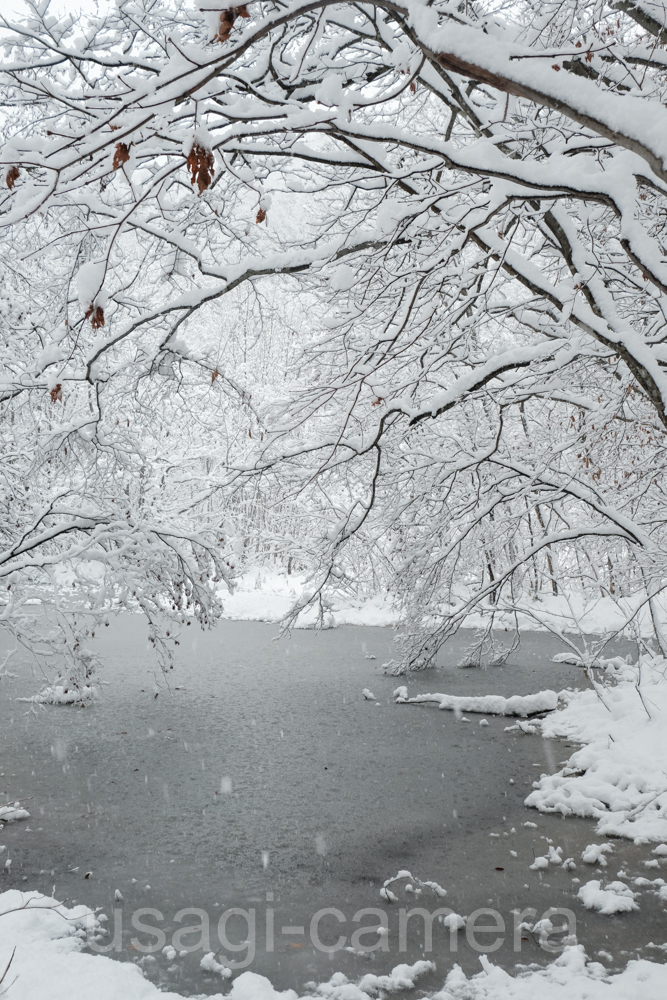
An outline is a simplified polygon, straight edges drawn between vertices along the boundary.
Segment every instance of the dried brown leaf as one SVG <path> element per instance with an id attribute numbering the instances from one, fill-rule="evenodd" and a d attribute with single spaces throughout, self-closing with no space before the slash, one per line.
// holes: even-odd
<path id="1" fill-rule="evenodd" d="M 257 213 L 256 218 L 256 223 L 258 224 L 262 223 L 265 219 L 267 214 L 265 209 L 260 208 Z"/>
<path id="2" fill-rule="evenodd" d="M 231 8 L 221 12 L 219 25 L 216 39 L 222 43 L 229 39 L 235 18 L 235 13 L 233 8 Z"/>
<path id="3" fill-rule="evenodd" d="M 212 151 L 206 149 L 195 141 L 188 156 L 186 163 L 187 168 L 191 176 L 191 185 L 197 183 L 200 195 L 210 186 L 214 172 L 214 157 Z"/>
<path id="4" fill-rule="evenodd" d="M 130 153 L 129 146 L 125 143 L 120 142 L 116 146 L 112 165 L 114 171 L 118 169 L 130 159 Z"/>
<path id="5" fill-rule="evenodd" d="M 12 191 L 19 177 L 20 173 L 18 166 L 14 166 L 10 167 L 6 175 L 6 181 L 7 187 Z"/>
<path id="6" fill-rule="evenodd" d="M 57 401 L 62 401 L 62 386 L 60 382 L 54 388 L 50 390 L 51 401 L 54 405 Z"/>
<path id="7" fill-rule="evenodd" d="M 229 39 L 236 17 L 249 18 L 250 15 L 245 4 L 239 6 L 226 9 L 221 12 L 217 34 L 214 38 L 214 41 L 224 42 Z"/>
<path id="8" fill-rule="evenodd" d="M 95 306 L 91 305 L 88 309 L 85 314 L 86 319 L 90 318 L 92 329 L 98 329 L 105 325 L 104 311 L 100 305 Z"/>

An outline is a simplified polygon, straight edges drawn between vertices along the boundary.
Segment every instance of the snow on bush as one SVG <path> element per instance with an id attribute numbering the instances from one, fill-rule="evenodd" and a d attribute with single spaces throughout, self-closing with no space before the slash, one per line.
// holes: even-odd
<path id="1" fill-rule="evenodd" d="M 94 701 L 96 696 L 95 689 L 91 686 L 85 685 L 80 688 L 66 688 L 61 685 L 53 685 L 45 688 L 40 692 L 30 697 L 15 699 L 19 701 L 28 702 L 35 704 L 50 705 L 80 705 Z"/>
<path id="2" fill-rule="evenodd" d="M 431 891 L 438 897 L 446 897 L 447 891 L 435 881 L 431 880 L 423 880 L 412 875 L 411 871 L 403 869 L 399 871 L 396 875 L 384 881 L 383 886 L 380 892 L 381 897 L 390 902 L 397 901 L 397 896 L 388 887 L 393 884 L 396 889 L 396 883 L 407 880 L 403 887 L 405 891 L 412 892 L 419 894 L 423 889 L 427 889 Z"/>
<path id="3" fill-rule="evenodd" d="M 556 774 L 541 776 L 525 803 L 540 810 L 596 819 L 598 835 L 631 838 L 637 843 L 667 840 L 667 778 L 664 767 L 667 756 L 667 686 L 664 661 L 642 661 L 641 672 L 622 661 L 606 663 L 612 676 L 609 684 L 571 694 L 565 707 L 540 723 L 544 738 L 564 738 L 584 744 Z"/>

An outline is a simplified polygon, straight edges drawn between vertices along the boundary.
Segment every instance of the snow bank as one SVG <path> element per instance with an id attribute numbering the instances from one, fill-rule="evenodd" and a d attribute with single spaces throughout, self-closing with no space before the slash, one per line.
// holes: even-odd
<path id="1" fill-rule="evenodd" d="M 306 578 L 302 575 L 288 575 L 284 572 L 266 569 L 253 569 L 240 576 L 236 582 L 233 594 L 221 590 L 219 595 L 224 607 L 223 618 L 234 620 L 243 620 L 279 622 L 287 615 L 296 601 L 301 596 L 306 585 Z M 340 625 L 391 626 L 399 622 L 399 614 L 390 595 L 376 595 L 371 597 L 355 599 L 350 596 L 334 598 L 324 623 L 329 627 Z M 296 628 L 311 628 L 317 624 L 317 612 L 315 608 L 307 608 L 299 617 Z"/>
<path id="2" fill-rule="evenodd" d="M 494 618 L 497 628 L 506 627 L 512 631 L 518 626 L 521 631 L 529 631 L 549 629 L 565 633 L 583 633 L 593 635 L 604 635 L 617 632 L 632 618 L 633 628 L 638 627 L 642 637 L 649 638 L 655 634 L 649 606 L 643 603 L 645 596 L 640 593 L 628 598 L 599 597 L 591 600 L 579 594 L 553 596 L 545 593 L 537 600 L 525 598 L 519 600 L 516 615 L 514 608 L 503 611 L 501 607 L 494 607 Z M 654 601 L 654 610 L 662 627 L 667 626 L 667 597 L 660 595 Z M 478 612 L 474 612 L 465 619 L 464 625 L 468 628 L 481 628 L 488 624 L 488 619 Z"/>
<path id="3" fill-rule="evenodd" d="M 20 892 L 12 890 L 0 894 L 0 977 L 15 952 L 2 988 L 9 987 L 7 1000 L 91 1000 L 167 1000 L 181 1000 L 175 993 L 164 993 L 145 981 L 140 969 L 133 963 L 115 961 L 106 957 L 81 953 L 88 936 L 99 932 L 99 925 L 94 915 L 84 906 L 66 907 L 55 900 L 35 892 Z"/>
<path id="4" fill-rule="evenodd" d="M 400 688 L 395 702 L 402 704 L 436 703 L 440 709 L 452 710 L 457 713 L 468 712 L 496 715 L 525 717 L 542 712 L 556 710 L 558 703 L 559 695 L 551 689 L 524 696 L 515 695 L 508 698 L 496 695 L 474 696 L 455 696 L 438 693 L 417 695 L 409 699 L 405 688 Z"/>
<path id="5" fill-rule="evenodd" d="M 625 837 L 639 842 L 667 841 L 667 775 L 664 770 L 667 759 L 667 686 L 665 661 L 642 662 L 640 687 L 637 669 L 620 660 L 610 660 L 606 664 L 614 685 L 570 694 L 566 707 L 540 722 L 542 734 L 545 738 L 563 737 L 586 745 L 574 753 L 558 774 L 541 776 L 525 803 L 542 811 L 596 818 L 598 835 Z"/>
<path id="6" fill-rule="evenodd" d="M 648 608 L 640 607 L 642 597 L 613 599 L 609 597 L 587 600 L 580 595 L 558 596 L 543 594 L 538 601 L 527 599 L 521 602 L 517 617 L 514 609 L 505 612 L 500 608 L 494 608 L 496 627 L 514 629 L 518 623 L 521 630 L 531 631 L 548 629 L 568 633 L 607 634 L 622 628 L 625 622 L 635 614 L 634 621 L 644 636 L 653 636 L 653 626 Z M 238 577 L 233 595 L 221 590 L 219 594 L 224 606 L 223 617 L 234 620 L 282 621 L 307 586 L 306 576 L 301 574 L 287 575 L 284 570 L 256 567 Z M 399 609 L 391 595 L 384 593 L 357 599 L 349 595 L 338 595 L 332 599 L 327 620 L 329 627 L 339 625 L 392 626 L 402 620 Z M 296 627 L 309 628 L 317 624 L 316 608 L 308 608 L 299 617 Z M 476 611 L 467 616 L 463 624 L 467 628 L 479 628 L 487 625 L 487 619 Z M 653 607 L 667 626 L 667 606 L 663 608 L 657 597 Z M 454 609 L 443 606 L 442 611 L 446 612 Z"/>
<path id="7" fill-rule="evenodd" d="M 667 988 L 667 967 L 643 960 L 629 962 L 627 968 L 619 974 L 609 976 L 602 964 L 588 961 L 581 946 L 570 946 L 552 963 L 544 969 L 525 970 L 514 976 L 495 966 L 484 955 L 480 959 L 484 971 L 468 979 L 457 965 L 448 975 L 443 989 L 432 1000 L 636 1000 L 640 995 L 643 1000 L 664 1000 Z"/>

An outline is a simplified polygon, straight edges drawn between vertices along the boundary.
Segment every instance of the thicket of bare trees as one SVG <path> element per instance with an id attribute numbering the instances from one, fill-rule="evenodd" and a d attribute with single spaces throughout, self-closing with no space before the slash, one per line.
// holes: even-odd
<path id="1" fill-rule="evenodd" d="M 3 174 L 2 432 L 4 440 L 0 574 L 14 581 L 2 621 L 16 621 L 15 607 L 50 565 L 103 557 L 106 589 L 91 584 L 84 603 L 104 613 L 113 599 L 140 603 L 153 618 L 197 610 L 204 622 L 216 615 L 212 581 L 228 572 L 249 520 L 282 551 L 294 545 L 315 570 L 307 600 L 326 600 L 330 588 L 363 583 L 369 563 L 403 599 L 406 611 L 405 664 L 428 666 L 441 643 L 475 606 L 494 614 L 537 592 L 580 589 L 652 600 L 665 585 L 664 444 L 667 422 L 665 221 L 667 214 L 666 7 L 644 0 L 493 3 L 445 2 L 256 2 L 235 7 L 170 0 L 121 0 L 97 17 L 51 16 L 47 2 L 28 3 L 24 20 L 3 24 Z M 241 331 L 253 344 L 241 361 Z"/>

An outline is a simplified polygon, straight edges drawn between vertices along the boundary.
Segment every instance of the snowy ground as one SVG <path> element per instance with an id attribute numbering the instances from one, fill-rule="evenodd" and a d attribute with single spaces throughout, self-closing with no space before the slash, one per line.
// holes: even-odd
<path id="1" fill-rule="evenodd" d="M 298 575 L 288 575 L 284 572 L 260 568 L 250 570 L 238 579 L 234 593 L 229 594 L 225 591 L 220 595 L 224 604 L 224 618 L 235 620 L 278 622 L 287 614 L 305 587 L 305 577 Z M 355 600 L 349 597 L 334 602 L 325 624 L 329 627 L 342 625 L 392 626 L 400 620 L 398 611 L 389 595 L 377 595 L 372 597 Z M 315 609 L 309 609 L 300 616 L 297 627 L 308 628 L 314 625 L 317 617 Z"/>
<path id="2" fill-rule="evenodd" d="M 497 628 L 519 628 L 523 631 L 550 629 L 564 633 L 582 632 L 593 635 L 610 635 L 630 623 L 629 630 L 634 637 L 636 628 L 645 639 L 655 634 L 648 605 L 642 603 L 641 595 L 631 598 L 620 597 L 615 600 L 608 596 L 585 600 L 579 595 L 555 596 L 544 593 L 537 601 L 526 600 L 520 614 L 497 612 L 495 619 Z M 254 567 L 239 577 L 233 594 L 220 593 L 225 607 L 224 617 L 229 619 L 278 622 L 286 615 L 307 584 L 303 575 L 287 575 L 285 571 Z M 389 593 L 354 599 L 349 594 L 334 599 L 325 623 L 328 627 L 343 625 L 390 626 L 400 622 L 400 609 Z M 654 612 L 660 617 L 663 630 L 667 635 L 667 600 L 659 596 L 654 602 Z M 299 619 L 297 627 L 311 628 L 316 622 L 315 609 L 308 609 Z M 486 623 L 481 615 L 473 613 L 465 621 L 465 628 L 478 628 Z"/>
<path id="3" fill-rule="evenodd" d="M 645 639 L 655 635 L 650 610 L 644 596 L 622 597 L 598 596 L 589 600 L 578 594 L 554 596 L 545 592 L 536 600 L 526 598 L 520 603 L 520 613 L 502 612 L 502 607 L 494 609 L 495 627 L 528 631 L 549 629 L 559 633 L 584 633 L 590 635 L 609 635 L 623 629 L 634 639 L 637 630 Z M 287 574 L 286 569 L 257 566 L 249 568 L 236 579 L 234 592 L 230 594 L 225 587 L 218 592 L 224 606 L 223 617 L 231 620 L 277 622 L 282 620 L 308 585 L 306 574 Z M 389 592 L 367 596 L 341 593 L 333 597 L 325 619 L 325 628 L 339 625 L 394 626 L 401 620 L 400 608 Z M 63 593 L 71 597 L 71 586 L 77 577 L 71 567 L 60 567 L 54 575 Z M 653 607 L 663 633 L 667 636 L 667 594 L 654 598 Z M 309 608 L 299 617 L 296 628 L 312 628 L 317 622 L 317 610 Z M 465 628 L 479 628 L 488 624 L 488 619 L 476 612 L 469 615 L 463 623 Z M 76 569 L 94 580 L 101 575 L 101 568 L 93 560 Z M 459 594 L 461 605 L 472 596 L 471 592 Z M 456 611 L 454 606 L 442 607 L 443 612 Z"/>

